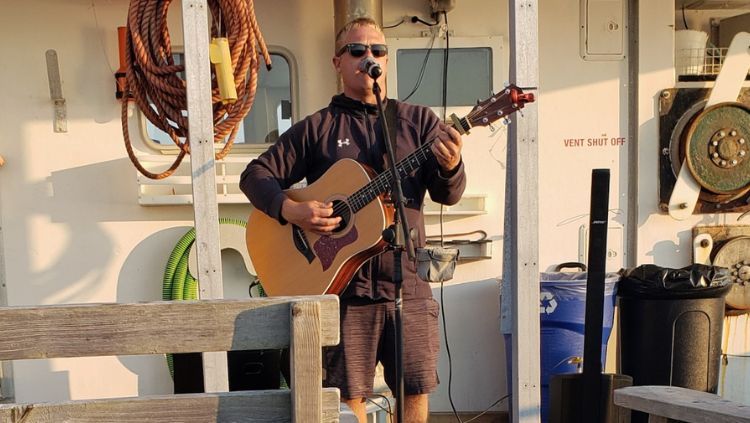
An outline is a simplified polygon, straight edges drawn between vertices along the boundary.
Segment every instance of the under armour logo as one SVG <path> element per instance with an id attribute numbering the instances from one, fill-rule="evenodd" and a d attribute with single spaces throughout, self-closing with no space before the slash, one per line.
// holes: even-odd
<path id="1" fill-rule="evenodd" d="M 337 140 L 338 146 L 340 148 L 344 146 L 345 145 L 350 145 L 350 140 L 347 138 L 343 139 L 345 140 L 338 139 L 340 140 Z"/>

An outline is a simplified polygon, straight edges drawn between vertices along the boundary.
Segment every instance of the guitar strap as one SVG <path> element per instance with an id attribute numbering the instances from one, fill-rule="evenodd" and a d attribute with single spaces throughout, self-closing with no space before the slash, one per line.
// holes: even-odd
<path id="1" fill-rule="evenodd" d="M 384 115 L 385 123 L 391 139 L 393 150 L 394 152 L 398 150 L 396 149 L 397 129 L 397 119 L 396 106 L 395 101 L 389 99 L 386 102 L 384 108 Z M 388 168 L 387 162 L 384 166 L 384 170 Z M 383 140 L 386 142 L 388 140 Z"/>

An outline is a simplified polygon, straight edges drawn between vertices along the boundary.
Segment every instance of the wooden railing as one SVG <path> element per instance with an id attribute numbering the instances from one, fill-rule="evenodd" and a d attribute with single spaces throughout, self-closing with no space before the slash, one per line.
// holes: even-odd
<path id="1" fill-rule="evenodd" d="M 186 423 L 284 421 L 299 423 L 322 422 L 337 422 L 339 417 L 339 390 L 322 388 L 322 347 L 339 343 L 339 322 L 338 299 L 334 296 L 311 296 L 307 297 L 283 297 L 241 300 L 219 300 L 114 304 L 66 305 L 0 308 L 0 360 L 244 350 L 290 348 L 291 368 L 290 389 L 258 391 L 148 396 L 129 398 L 86 400 L 45 403 L 0 405 L 0 422 L 24 423 L 93 422 L 182 422 Z"/>
<path id="2" fill-rule="evenodd" d="M 750 423 L 750 405 L 740 404 L 710 393 L 669 386 L 634 386 L 614 390 L 614 401 L 617 405 L 649 414 L 649 423 L 666 423 L 669 418 L 691 423 Z"/>

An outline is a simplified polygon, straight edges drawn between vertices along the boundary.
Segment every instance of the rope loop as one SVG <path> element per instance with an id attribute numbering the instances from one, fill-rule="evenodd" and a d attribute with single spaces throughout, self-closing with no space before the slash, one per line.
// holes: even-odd
<path id="1" fill-rule="evenodd" d="M 163 179 L 173 174 L 186 154 L 190 154 L 187 107 L 186 82 L 183 78 L 185 68 L 184 64 L 176 64 L 173 57 L 170 34 L 167 25 L 167 13 L 171 0 L 131 0 L 128 16 L 125 57 L 126 61 L 127 95 L 123 97 L 121 118 L 126 150 L 131 161 L 142 174 L 152 179 Z M 271 59 L 255 16 L 253 0 L 207 0 L 211 15 L 211 36 L 228 38 L 234 77 L 238 98 L 234 103 L 222 103 L 215 72 L 211 66 L 214 143 L 224 143 L 222 149 L 215 154 L 216 161 L 224 158 L 230 151 L 243 120 L 250 110 L 255 99 L 261 54 L 269 70 Z M 133 152 L 128 129 L 128 99 L 132 99 L 152 124 L 167 134 L 180 151 L 175 161 L 167 170 L 160 173 L 152 173 L 144 168 Z"/>

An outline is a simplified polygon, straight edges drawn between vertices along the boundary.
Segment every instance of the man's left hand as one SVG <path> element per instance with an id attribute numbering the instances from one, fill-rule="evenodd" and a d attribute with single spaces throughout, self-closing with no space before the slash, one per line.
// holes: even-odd
<path id="1" fill-rule="evenodd" d="M 462 138 L 458 131 L 447 125 L 441 123 L 437 138 L 432 144 L 431 149 L 435 156 L 440 166 L 445 173 L 452 171 L 459 165 L 461 160 Z"/>

